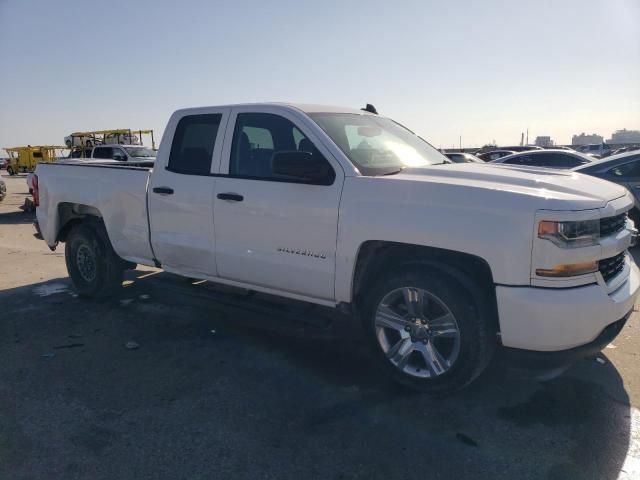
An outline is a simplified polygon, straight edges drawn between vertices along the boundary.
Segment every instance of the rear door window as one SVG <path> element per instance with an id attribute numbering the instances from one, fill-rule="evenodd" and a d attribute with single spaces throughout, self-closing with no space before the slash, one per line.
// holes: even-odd
<path id="1" fill-rule="evenodd" d="M 167 169 L 176 173 L 196 175 L 210 175 L 213 153 L 216 139 L 222 116 L 221 114 L 202 114 L 185 116 L 178 123 L 174 136 Z"/>

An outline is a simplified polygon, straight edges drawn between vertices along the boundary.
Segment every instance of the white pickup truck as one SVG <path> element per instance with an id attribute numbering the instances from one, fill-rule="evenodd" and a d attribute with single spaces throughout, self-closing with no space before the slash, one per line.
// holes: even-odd
<path id="1" fill-rule="evenodd" d="M 105 296 L 121 285 L 124 270 L 139 264 L 158 266 L 169 272 L 351 311 L 361 319 L 379 364 L 399 382 L 427 391 L 441 393 L 464 387 L 483 371 L 498 346 L 508 352 L 512 362 L 554 365 L 599 351 L 618 334 L 632 311 L 640 284 L 639 272 L 627 250 L 638 234 L 626 216 L 634 201 L 624 187 L 573 172 L 467 163 L 452 164 L 428 143 L 394 121 L 365 111 L 310 105 L 258 104 L 186 109 L 175 112 L 167 125 L 153 169 L 110 164 L 39 164 L 34 192 L 39 229 L 50 249 L 66 241 L 65 256 L 70 277 L 81 296 Z"/>

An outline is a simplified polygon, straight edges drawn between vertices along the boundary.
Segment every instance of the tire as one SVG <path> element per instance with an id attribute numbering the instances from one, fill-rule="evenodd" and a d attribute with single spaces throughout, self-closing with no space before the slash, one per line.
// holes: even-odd
<path id="1" fill-rule="evenodd" d="M 2 181 L 0 179 L 0 201 L 4 200 L 4 199 L 6 196 L 6 184 Z"/>
<path id="2" fill-rule="evenodd" d="M 365 297 L 363 313 L 364 328 L 375 357 L 382 368 L 397 382 L 408 387 L 433 394 L 447 394 L 463 388 L 479 376 L 489 363 L 495 351 L 497 324 L 487 307 L 488 303 L 471 279 L 461 272 L 431 265 L 406 264 L 391 272 L 375 284 Z M 422 297 L 422 304 L 414 301 Z"/>
<path id="3" fill-rule="evenodd" d="M 83 297 L 94 298 L 103 298 L 111 296 L 116 290 L 122 286 L 123 276 L 126 264 L 114 251 L 109 240 L 103 224 L 96 222 L 83 222 L 73 227 L 66 238 L 65 259 L 68 272 L 78 294 Z"/>
<path id="4" fill-rule="evenodd" d="M 8 166 L 7 169 L 7 173 L 11 176 L 15 175 L 15 174 L 14 170 L 12 166 Z"/>

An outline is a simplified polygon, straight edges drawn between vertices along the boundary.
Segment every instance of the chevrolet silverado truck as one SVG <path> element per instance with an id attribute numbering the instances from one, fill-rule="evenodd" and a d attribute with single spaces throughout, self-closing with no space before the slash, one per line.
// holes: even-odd
<path id="1" fill-rule="evenodd" d="M 468 163 L 452 164 L 428 143 L 395 121 L 366 111 L 312 105 L 252 104 L 177 110 L 169 120 L 153 167 L 101 164 L 39 164 L 33 189 L 40 232 L 50 249 L 64 241 L 68 272 L 80 296 L 106 296 L 122 285 L 123 271 L 141 263 L 180 275 L 341 309 L 361 320 L 380 367 L 401 383 L 432 393 L 450 392 L 468 384 L 484 370 L 497 348 L 507 350 L 509 361 L 550 365 L 598 352 L 618 334 L 632 312 L 640 284 L 639 272 L 627 250 L 638 235 L 627 215 L 634 201 L 624 187 L 574 172 Z"/>

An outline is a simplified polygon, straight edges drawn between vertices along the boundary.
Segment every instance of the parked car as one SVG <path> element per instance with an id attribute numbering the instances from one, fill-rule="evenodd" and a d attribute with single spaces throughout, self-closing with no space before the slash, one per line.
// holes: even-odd
<path id="1" fill-rule="evenodd" d="M 634 208 L 630 214 L 637 225 L 640 225 L 640 150 L 626 152 L 584 165 L 574 168 L 574 171 L 590 175 L 610 181 L 626 187 L 633 195 L 635 200 L 634 204 Z"/>
<path id="2" fill-rule="evenodd" d="M 455 163 L 483 163 L 485 162 L 473 154 L 462 152 L 444 152 L 445 156 Z"/>
<path id="3" fill-rule="evenodd" d="M 489 151 L 480 153 L 476 153 L 477 157 L 486 162 L 488 162 L 499 159 L 506 156 L 512 155 L 517 152 L 510 150 L 493 150 Z"/>
<path id="4" fill-rule="evenodd" d="M 0 180 L 0 201 L 4 200 L 4 199 L 6 196 L 6 186 L 5 182 L 1 179 Z"/>
<path id="5" fill-rule="evenodd" d="M 575 151 L 575 150 L 569 147 L 560 145 L 555 145 L 551 146 L 546 146 L 541 148 L 544 149 L 561 150 L 570 151 Z"/>
<path id="6" fill-rule="evenodd" d="M 71 161 L 124 162 L 138 162 L 155 161 L 156 151 L 144 146 L 124 145 L 100 145 L 95 147 L 90 151 L 85 150 L 86 157 L 83 158 L 81 149 L 73 149 L 72 154 L 64 163 Z"/>
<path id="7" fill-rule="evenodd" d="M 586 155 L 591 156 L 595 158 L 603 158 L 607 156 L 611 153 L 611 147 L 604 143 L 599 144 L 592 144 L 576 146 L 575 150 Z"/>
<path id="8" fill-rule="evenodd" d="M 517 152 L 529 151 L 534 150 L 542 150 L 543 148 L 539 146 L 533 145 L 521 145 L 519 146 L 504 146 L 500 147 L 500 149 L 507 150 L 509 150 Z"/>
<path id="9" fill-rule="evenodd" d="M 640 146 L 635 145 L 633 146 L 624 147 L 618 148 L 616 149 L 611 152 L 611 156 L 616 155 L 627 152 L 636 151 L 640 150 Z"/>
<path id="10" fill-rule="evenodd" d="M 0 169 L 6 169 L 8 165 L 8 159 L 6 158 L 0 158 Z"/>
<path id="11" fill-rule="evenodd" d="M 500 158 L 490 163 L 536 167 L 540 167 L 562 169 L 568 169 L 589 163 L 594 159 L 580 153 L 563 150 L 540 150 L 518 153 Z"/>
<path id="12" fill-rule="evenodd" d="M 64 241 L 66 265 L 76 290 L 83 297 L 104 297 L 122 286 L 123 271 L 138 264 L 153 265 L 173 273 L 352 312 L 362 323 L 380 369 L 402 384 L 434 393 L 450 392 L 468 384 L 484 370 L 497 348 L 504 349 L 511 362 L 536 366 L 567 362 L 599 351 L 619 333 L 633 309 L 640 285 L 640 273 L 627 249 L 638 235 L 625 220 L 634 199 L 623 187 L 585 175 L 559 171 L 515 169 L 471 163 L 452 164 L 432 146 L 391 119 L 359 110 L 311 105 L 253 104 L 178 110 L 168 122 L 154 169 L 109 163 L 39 164 L 33 181 L 39 231 L 51 250 Z"/>

